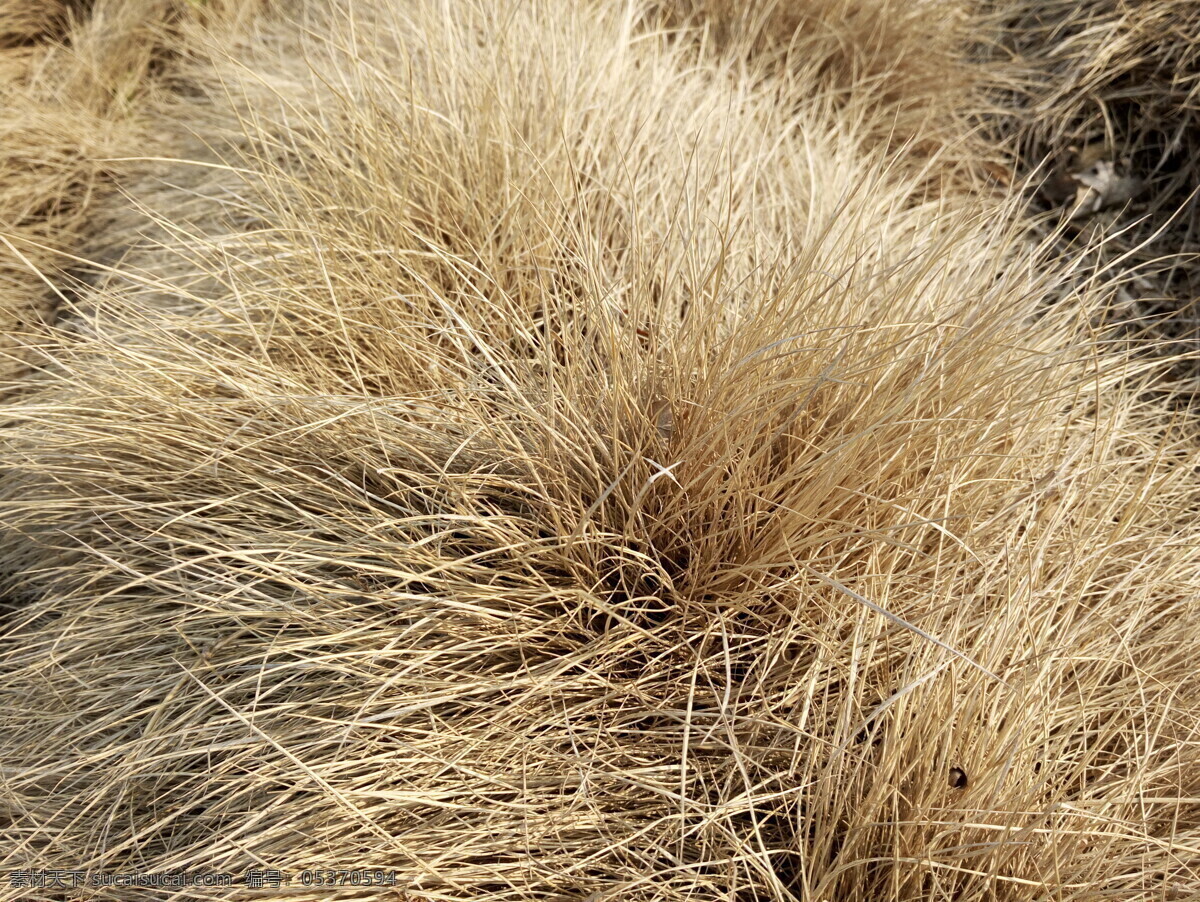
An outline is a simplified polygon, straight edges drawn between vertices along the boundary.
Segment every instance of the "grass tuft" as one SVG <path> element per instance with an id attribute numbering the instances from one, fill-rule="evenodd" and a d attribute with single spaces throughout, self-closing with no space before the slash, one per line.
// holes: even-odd
<path id="1" fill-rule="evenodd" d="M 1163 371 L 1126 338 L 1098 328 L 1115 288 L 1086 258 L 1064 258 L 1061 230 L 1034 241 L 1020 194 L 966 178 L 954 155 L 980 139 L 918 53 L 926 28 L 887 4 L 844 6 L 804 5 L 827 28 L 794 25 L 778 5 L 753 19 L 718 4 L 316 1 L 167 28 L 175 52 L 131 102 L 149 144 L 90 147 L 82 158 L 113 173 L 79 227 L 42 235 L 5 228 L 6 242 L 60 295 L 61 318 L 19 343 L 32 371 L 5 384 L 0 482 L 0 865 L 108 872 L 393 868 L 414 899 L 895 900 L 1188 899 L 1200 892 L 1200 524 L 1196 424 L 1155 396 Z M 246 899 L 241 885 L 188 889 L 171 898 Z M 122 886 L 95 898 L 162 899 L 163 890 Z M 330 889 L 292 884 L 278 898 L 329 899 Z"/>

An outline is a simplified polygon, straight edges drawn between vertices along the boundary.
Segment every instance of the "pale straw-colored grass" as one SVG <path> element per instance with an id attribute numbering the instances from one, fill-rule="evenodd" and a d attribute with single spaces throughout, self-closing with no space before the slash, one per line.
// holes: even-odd
<path id="1" fill-rule="evenodd" d="M 1148 348 L 1169 355 L 1185 354 L 1187 363 L 1174 367 L 1172 388 L 1180 401 L 1194 407 L 1200 382 L 1194 360 L 1200 338 L 1200 186 L 1200 4 L 1187 0 L 1003 0 L 989 5 L 997 51 L 987 63 L 1007 84 L 1005 111 L 992 123 L 1018 154 L 1022 168 L 1038 170 L 1036 205 L 1068 220 L 1062 243 L 1068 254 L 1089 256 L 1122 283 L 1119 307 L 1112 311 L 1113 320 L 1134 318 Z M 1094 212 L 1095 198 L 1084 188 L 1098 163 L 1122 182 L 1113 199 Z"/>
<path id="2" fill-rule="evenodd" d="M 116 172 L 109 160 L 148 150 L 163 130 L 140 119 L 141 104 L 160 90 L 157 77 L 167 59 L 189 53 L 191 33 L 200 25 L 215 29 L 246 21 L 260 0 L 11 0 L 0 0 L 0 381 L 25 374 L 33 358 L 27 347 L 44 339 L 44 326 L 54 321 L 63 300 L 61 282 L 73 272 L 70 256 L 97 228 L 102 205 Z"/>
<path id="3" fill-rule="evenodd" d="M 1184 900 L 1200 894 L 1200 555 L 1194 427 L 1147 398 L 1160 370 L 1089 327 L 1110 292 L 1029 244 L 1017 204 L 973 190 L 920 141 L 874 142 L 889 112 L 868 81 L 834 103 L 801 68 L 752 71 L 627 3 L 378 1 L 294 7 L 173 64 L 176 90 L 144 101 L 166 144 L 120 160 L 121 187 L 70 259 L 78 274 L 61 328 L 35 348 L 37 371 L 0 410 L 6 467 L 0 480 L 1 863 L 110 872 L 381 867 L 420 900 Z M 271 899 L 390 898 L 382 892 L 293 886 Z M 178 892 L 178 899 L 257 898 L 242 885 Z M 120 887 L 87 898 L 161 900 L 167 892 Z"/>

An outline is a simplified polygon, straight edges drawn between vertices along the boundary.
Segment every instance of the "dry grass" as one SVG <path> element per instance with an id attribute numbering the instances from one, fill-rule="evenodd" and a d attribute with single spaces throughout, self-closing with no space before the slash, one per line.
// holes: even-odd
<path id="1" fill-rule="evenodd" d="M 1000 54 L 992 62 L 1010 81 L 1009 113 L 999 117 L 1000 127 L 1029 170 L 1036 170 L 1038 207 L 1069 217 L 1062 241 L 1065 253 L 1091 256 L 1091 266 L 1105 268 L 1122 287 L 1113 319 L 1134 319 L 1146 347 L 1169 355 L 1184 353 L 1193 362 L 1200 334 L 1196 297 L 1200 296 L 1200 198 L 1200 4 L 1187 0 L 1085 0 L 1000 0 L 989 5 L 998 28 Z M 1098 168 L 1109 167 L 1120 184 L 1108 199 L 1088 194 L 1086 184 Z M 1198 383 L 1194 362 L 1176 368 L 1176 391 L 1194 405 Z"/>
<path id="2" fill-rule="evenodd" d="M 649 7 L 655 12 L 649 21 L 660 28 L 673 29 L 737 67 L 743 77 L 756 83 L 769 82 L 783 107 L 827 106 L 827 115 L 854 122 L 856 134 L 867 148 L 885 144 L 893 153 L 893 165 L 936 163 L 928 171 L 938 176 L 937 189 L 964 183 L 977 191 L 996 177 L 1008 181 L 997 153 L 975 133 L 981 87 L 994 78 L 986 68 L 971 64 L 970 53 L 980 21 L 974 3 L 969 0 L 919 0 L 903 3 L 874 0 L 809 0 L 799 3 L 771 0 L 749 4 L 734 0 L 660 0 Z"/>
<path id="3" fill-rule="evenodd" d="M 31 357 L 21 348 L 37 339 L 55 316 L 61 297 L 46 286 L 69 274 L 62 254 L 75 252 L 93 229 L 92 220 L 116 173 L 107 160 L 146 151 L 157 138 L 156 130 L 138 119 L 139 104 L 153 91 L 165 57 L 187 52 L 189 27 L 244 18 L 258 0 L 240 0 L 204 5 L 186 0 L 92 0 L 86 3 L 56 0 L 0 0 L 0 237 L 0 364 L 0 379 L 24 373 Z"/>
<path id="4" fill-rule="evenodd" d="M 1029 243 L 1018 203 L 973 190 L 918 141 L 877 142 L 897 113 L 874 78 L 831 100 L 825 67 L 765 67 L 662 28 L 661 7 L 569 1 L 312 3 L 172 63 L 173 92 L 143 94 L 137 114 L 163 132 L 154 153 L 120 163 L 120 191 L 100 200 L 59 285 L 71 313 L 46 341 L 24 344 L 39 370 L 1 410 L 6 468 L 0 480 L 1 861 L 5 867 L 72 867 L 104 872 L 384 867 L 420 899 L 593 900 L 1184 900 L 1200 895 L 1200 534 L 1195 426 L 1146 398 L 1159 370 L 1090 328 L 1111 290 Z M 291 886 L 274 899 L 378 898 L 380 893 Z M 242 885 L 170 895 L 180 899 L 251 899 Z M 90 890 L 94 899 L 164 899 L 163 890 Z M 856 39 L 830 27 L 825 59 Z M 929 121 L 953 121 L 957 99 Z"/>

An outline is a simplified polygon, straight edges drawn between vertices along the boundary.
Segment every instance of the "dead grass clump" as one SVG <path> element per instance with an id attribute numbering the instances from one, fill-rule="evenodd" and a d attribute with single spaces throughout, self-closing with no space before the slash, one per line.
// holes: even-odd
<path id="1" fill-rule="evenodd" d="M 911 3 L 892 3 L 875 0 L 812 0 L 800 3 L 777 2 L 744 3 L 733 0 L 661 0 L 649 20 L 655 27 L 678 31 L 757 77 L 774 82 L 783 102 L 807 106 L 817 101 L 830 105 L 832 115 L 856 123 L 856 131 L 868 145 L 887 144 L 899 166 L 914 160 L 919 167 L 938 160 L 936 191 L 966 184 L 974 191 L 1004 174 L 988 144 L 974 139 L 974 125 L 988 71 L 970 61 L 968 51 L 976 39 L 980 21 L 974 6 L 961 0 L 923 0 Z"/>
<path id="2" fill-rule="evenodd" d="M 62 37 L 69 21 L 73 4 L 65 0 L 6 0 L 0 6 L 0 49 L 4 50 Z"/>
<path id="3" fill-rule="evenodd" d="M 926 192 L 930 173 L 863 139 L 872 125 L 842 116 L 820 91 L 781 105 L 776 87 L 645 30 L 637 7 L 612 4 L 380 2 L 295 11 L 181 69 L 193 91 L 155 101 L 175 158 L 132 163 L 87 252 L 96 261 L 23 396 L 0 407 L 7 467 L 0 478 L 1 730 L 0 861 L 10 870 L 49 863 L 100 872 L 381 867 L 419 899 L 1186 899 L 1200 892 L 1200 687 L 1194 666 L 1200 634 L 1197 452 L 1188 427 L 1143 398 L 1152 370 L 1089 332 L 1094 287 L 1025 248 L 1012 204 Z M 243 886 L 190 889 L 179 898 L 245 899 Z M 160 899 L 162 891 L 127 887 L 97 898 Z M 1033 315 L 1074 279 L 1073 302 Z M 277 898 L 330 898 L 296 881 Z"/>
<path id="4" fill-rule="evenodd" d="M 112 159 L 147 151 L 157 137 L 138 117 L 139 108 L 164 70 L 166 58 L 185 50 L 187 30 L 202 24 L 215 25 L 245 16 L 254 2 L 200 5 L 158 0 L 96 0 L 90 3 L 65 3 L 4 0 L 0 4 L 0 380 L 21 373 L 31 359 L 16 348 L 36 340 L 62 299 L 54 286 L 70 274 L 63 254 L 76 254 L 92 229 L 97 199 L 106 193 L 115 169 Z"/>
<path id="5" fill-rule="evenodd" d="M 52 321 L 57 298 L 42 276 L 61 272 L 61 259 L 56 252 L 69 248 L 85 226 L 88 202 L 94 196 L 103 168 L 93 161 L 110 155 L 119 142 L 118 127 L 78 109 L 31 106 L 23 88 L 0 87 L 2 146 L 0 153 L 0 232 L 4 241 L 0 248 L 0 347 L 0 372 L 9 375 L 22 355 L 15 353 L 16 345 L 29 339 L 39 325 Z"/>
<path id="6" fill-rule="evenodd" d="M 1015 2 L 993 4 L 1007 56 L 999 68 L 1015 77 L 1015 103 L 1003 126 L 1029 169 L 1039 169 L 1038 204 L 1045 210 L 1058 210 L 1067 222 L 1068 253 L 1091 253 L 1094 266 L 1108 268 L 1123 285 L 1113 319 L 1133 319 L 1156 353 L 1194 355 L 1197 336 L 1197 255 L 1200 250 L 1200 203 L 1195 195 L 1200 176 L 1200 8 L 1189 0 L 1053 2 Z M 1195 367 L 1177 368 L 1181 390 L 1195 396 Z"/>

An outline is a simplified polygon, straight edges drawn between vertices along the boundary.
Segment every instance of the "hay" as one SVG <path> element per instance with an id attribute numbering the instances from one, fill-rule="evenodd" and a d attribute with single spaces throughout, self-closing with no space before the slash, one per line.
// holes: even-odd
<path id="1" fill-rule="evenodd" d="M 831 102 L 822 68 L 749 68 L 662 25 L 661 7 L 557 1 L 377 3 L 315 3 L 239 26 L 244 39 L 192 37 L 168 75 L 178 89 L 144 95 L 138 110 L 163 142 L 123 164 L 71 258 L 78 271 L 53 341 L 27 346 L 39 370 L 1 410 L 6 468 L 0 481 L 1 861 L 6 868 L 66 867 L 97 873 L 379 867 L 418 899 L 1187 899 L 1200 892 L 1199 452 L 1191 424 L 1147 396 L 1160 370 L 1092 329 L 1107 290 L 1028 240 L 1020 203 L 945 177 L 944 158 L 915 143 L 874 140 L 895 109 L 869 85 Z M 378 898 L 380 891 L 303 887 L 297 879 L 274 899 Z M 244 899 L 256 894 L 243 884 L 178 891 L 170 899 Z M 161 888 L 89 889 L 93 899 L 164 899 Z"/>

